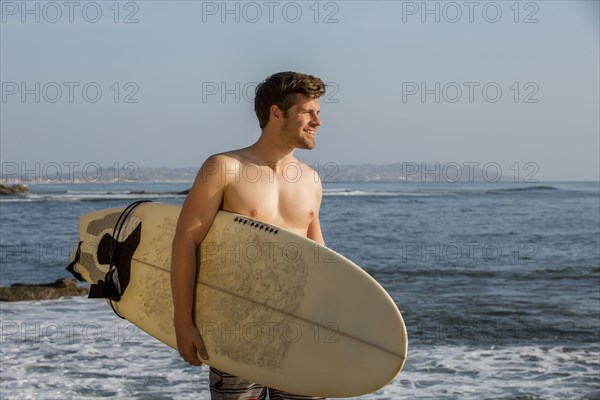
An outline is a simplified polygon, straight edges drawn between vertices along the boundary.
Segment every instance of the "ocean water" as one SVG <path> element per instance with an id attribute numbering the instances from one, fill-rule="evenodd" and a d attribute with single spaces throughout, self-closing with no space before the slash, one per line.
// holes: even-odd
<path id="1" fill-rule="evenodd" d="M 405 368 L 389 386 L 362 399 L 438 398 L 457 399 L 600 399 L 600 183 L 547 182 L 535 184 L 501 183 L 458 183 L 436 184 L 410 183 L 326 183 L 320 220 L 327 244 L 360 265 L 386 288 L 405 317 L 409 338 L 409 352 Z M 116 316 L 102 300 L 68 298 L 48 301 L 0 303 L 0 392 L 2 399 L 128 398 L 151 399 L 209 399 L 207 368 L 190 367 L 172 350 Z M 175 192 L 189 188 L 189 184 L 69 184 L 61 185 L 32 185 L 26 196 L 0 198 L 0 285 L 6 286 L 16 282 L 48 282 L 68 275 L 64 269 L 77 238 L 77 223 L 79 215 L 98 209 L 124 206 L 137 199 L 182 203 L 183 196 L 164 194 L 136 194 L 132 191 Z"/>

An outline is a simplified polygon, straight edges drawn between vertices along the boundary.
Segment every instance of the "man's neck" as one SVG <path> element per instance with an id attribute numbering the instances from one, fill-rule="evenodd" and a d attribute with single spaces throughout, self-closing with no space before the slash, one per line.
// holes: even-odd
<path id="1" fill-rule="evenodd" d="M 264 163 L 272 168 L 276 170 L 286 163 L 295 160 L 294 155 L 295 147 L 285 144 L 280 141 L 273 139 L 273 135 L 266 134 L 263 132 L 257 142 L 250 146 L 248 149 L 253 156 L 259 161 Z"/>

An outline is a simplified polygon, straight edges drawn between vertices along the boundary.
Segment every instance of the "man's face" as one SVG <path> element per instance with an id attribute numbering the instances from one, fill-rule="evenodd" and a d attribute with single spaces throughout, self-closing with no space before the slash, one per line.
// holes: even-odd
<path id="1" fill-rule="evenodd" d="M 318 115 L 320 111 L 320 103 L 318 98 L 312 99 L 303 95 L 298 95 L 296 103 L 287 111 L 287 117 L 283 117 L 282 134 L 295 148 L 306 149 L 313 149 L 316 144 L 315 140 L 317 128 L 322 124 Z"/>

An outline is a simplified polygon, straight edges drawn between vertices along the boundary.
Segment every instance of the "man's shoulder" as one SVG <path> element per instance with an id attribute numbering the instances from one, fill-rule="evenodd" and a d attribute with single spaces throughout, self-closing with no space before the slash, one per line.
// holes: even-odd
<path id="1" fill-rule="evenodd" d="M 236 163 L 239 164 L 234 156 L 229 152 L 224 152 L 211 155 L 205 160 L 197 174 L 196 182 L 199 182 L 203 184 L 211 183 L 225 185 L 227 182 L 227 174 L 224 174 L 223 171 L 231 171 L 237 168 Z"/>
<path id="2" fill-rule="evenodd" d="M 233 164 L 239 164 L 239 163 L 243 157 L 241 155 L 241 150 L 234 150 L 213 154 L 207 158 L 204 164 L 206 165 L 210 165 L 218 167 L 229 166 Z"/>

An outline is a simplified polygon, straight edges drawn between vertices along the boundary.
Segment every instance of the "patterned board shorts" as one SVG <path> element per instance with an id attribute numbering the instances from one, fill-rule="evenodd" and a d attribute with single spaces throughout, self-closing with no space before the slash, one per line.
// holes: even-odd
<path id="1" fill-rule="evenodd" d="M 269 394 L 269 400 L 314 400 L 322 398 L 295 395 L 268 388 L 242 379 L 211 367 L 209 376 L 211 397 L 212 400 L 265 400 Z"/>

